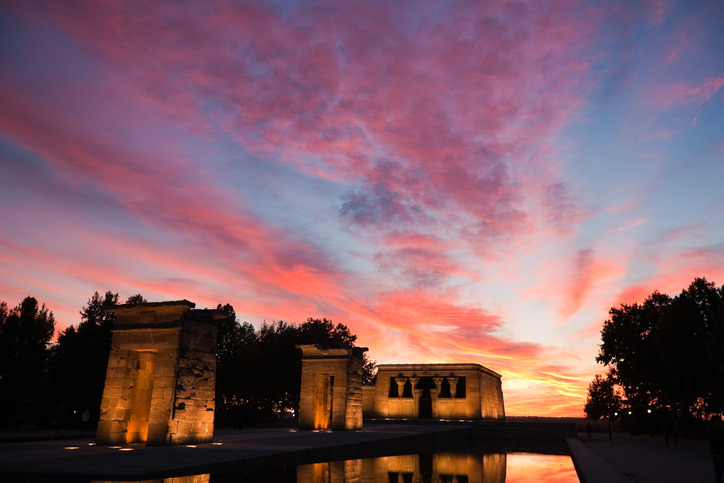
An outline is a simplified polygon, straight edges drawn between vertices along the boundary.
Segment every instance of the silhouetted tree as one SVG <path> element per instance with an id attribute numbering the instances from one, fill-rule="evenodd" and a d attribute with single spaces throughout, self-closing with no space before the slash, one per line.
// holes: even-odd
<path id="1" fill-rule="evenodd" d="M 365 386 L 375 386 L 376 384 L 377 374 L 376 361 L 371 359 L 365 352 L 363 358 L 364 362 L 361 370 L 362 384 Z"/>
<path id="2" fill-rule="evenodd" d="M 19 426 L 41 422 L 48 410 L 45 395 L 45 388 L 50 350 L 49 345 L 55 331 L 55 322 L 53 314 L 44 305 L 40 306 L 35 298 L 28 296 L 16 307 L 9 311 L 5 302 L 0 303 L 0 421 L 7 426 Z"/>
<path id="3" fill-rule="evenodd" d="M 256 381 L 256 388 L 259 392 L 259 399 L 260 409 L 267 414 L 283 410 L 298 410 L 299 396 L 301 384 L 301 354 L 294 348 L 297 344 L 310 343 L 311 337 L 307 337 L 303 342 L 299 335 L 300 331 L 299 326 L 281 321 L 277 321 L 270 324 L 264 323 L 258 332 L 259 344 L 259 361 L 263 364 L 258 373 L 259 377 Z"/>
<path id="4" fill-rule="evenodd" d="M 257 335 L 253 326 L 247 322 L 239 323 L 233 308 L 230 304 L 220 305 L 216 309 L 226 312 L 226 318 L 218 320 L 217 347 L 216 398 L 216 417 L 218 421 L 222 421 L 227 424 L 238 424 L 243 417 L 245 425 L 249 425 L 253 415 L 249 412 L 251 407 L 259 406 L 257 400 L 252 401 L 255 395 L 254 387 L 255 380 L 260 376 L 254 373 L 262 369 L 257 359 L 258 349 Z"/>
<path id="5" fill-rule="evenodd" d="M 112 337 L 112 330 L 115 320 L 114 314 L 106 310 L 119 303 L 119 295 L 108 290 L 103 296 L 96 291 L 80 312 L 81 320 L 77 327 L 71 326 L 61 333 L 53 353 L 53 365 L 52 369 L 54 393 L 54 398 L 58 407 L 64 407 L 69 415 L 80 415 L 85 408 L 89 410 L 92 420 L 98 420 Z M 142 303 L 146 300 L 139 294 L 129 298 L 127 303 Z"/>
<path id="6" fill-rule="evenodd" d="M 609 367 L 612 381 L 623 387 L 629 407 L 644 407 L 665 408 L 670 410 L 675 424 L 678 415 L 694 413 L 701 417 L 707 412 L 721 412 L 724 408 L 724 355 L 724 287 L 719 288 L 702 278 L 697 278 L 674 299 L 657 291 L 648 296 L 642 304 L 623 305 L 609 309 L 611 318 L 605 322 L 601 334 L 602 341 L 597 361 Z"/>
<path id="7" fill-rule="evenodd" d="M 618 308 L 614 307 L 609 310 L 611 318 L 605 322 L 601 333 L 602 343 L 596 361 L 610 367 L 611 378 L 622 387 L 630 404 L 647 405 L 661 399 L 664 386 L 663 360 L 656 347 L 657 334 L 661 330 L 662 320 L 666 311 L 672 302 L 668 295 L 656 291 L 645 299 L 643 304 L 635 303 L 631 305 L 623 304 Z"/>
<path id="8" fill-rule="evenodd" d="M 299 335 L 298 333 L 299 344 L 315 344 L 332 348 L 349 348 L 354 347 L 357 336 L 350 333 L 349 329 L 345 325 L 340 323 L 335 326 L 331 320 L 325 318 L 321 319 L 308 318 L 304 323 L 299 326 Z"/>
<path id="9" fill-rule="evenodd" d="M 662 357 L 667 392 L 670 397 L 670 404 L 677 414 L 682 414 L 694 410 L 700 415 L 704 411 L 721 407 L 721 401 L 716 400 L 716 389 L 724 383 L 720 373 L 716 371 L 712 353 L 708 350 L 709 342 L 718 330 L 717 326 L 720 313 L 724 308 L 720 291 L 711 283 L 702 278 L 697 278 L 684 290 L 674 298 L 665 315 L 657 339 L 657 348 Z"/>
<path id="10" fill-rule="evenodd" d="M 608 418 L 609 434 L 610 441 L 612 438 L 612 423 L 617 412 L 621 410 L 621 398 L 615 388 L 615 382 L 609 376 L 603 377 L 597 374 L 594 379 L 589 385 L 587 399 L 584 408 L 584 412 L 587 418 L 593 420 L 597 420 L 603 417 Z"/>
<path id="11" fill-rule="evenodd" d="M 125 304 L 132 305 L 147 303 L 147 300 L 140 294 L 137 294 L 130 296 L 125 303 Z"/>

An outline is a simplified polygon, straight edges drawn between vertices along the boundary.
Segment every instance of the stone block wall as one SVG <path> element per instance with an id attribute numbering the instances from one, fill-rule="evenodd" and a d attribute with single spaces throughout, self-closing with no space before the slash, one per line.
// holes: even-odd
<path id="1" fill-rule="evenodd" d="M 355 351 L 353 348 L 353 354 L 347 361 L 345 388 L 346 392 L 345 396 L 346 400 L 346 406 L 344 416 L 344 430 L 356 430 L 362 428 L 363 420 L 363 405 L 362 382 L 361 371 L 363 363 L 363 351 Z"/>
<path id="2" fill-rule="evenodd" d="M 150 445 L 183 444 L 210 442 L 213 437 L 213 426 L 216 354 L 216 317 L 223 316 L 212 310 L 193 310 L 195 304 L 185 301 L 116 306 L 112 310 L 116 318 L 96 440 L 97 444 L 122 444 L 144 442 Z"/>
<path id="3" fill-rule="evenodd" d="M 502 384 L 500 379 L 485 373 L 481 373 L 479 383 L 481 387 L 480 393 L 481 395 L 481 410 L 483 419 L 505 420 L 505 413 L 502 389 Z"/>
<path id="4" fill-rule="evenodd" d="M 363 390 L 362 394 L 363 400 L 363 418 L 374 418 L 374 413 L 375 401 L 377 390 L 376 386 L 363 386 Z"/>
<path id="5" fill-rule="evenodd" d="M 169 427 L 170 444 L 186 444 L 212 442 L 215 402 L 216 346 L 216 326 L 211 320 L 212 314 L 207 313 L 205 317 L 196 317 L 186 322 L 182 337 L 175 394 L 174 414 Z"/>

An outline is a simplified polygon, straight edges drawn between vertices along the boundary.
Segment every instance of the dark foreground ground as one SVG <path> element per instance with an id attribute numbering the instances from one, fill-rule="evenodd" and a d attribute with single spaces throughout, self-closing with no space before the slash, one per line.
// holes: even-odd
<path id="1" fill-rule="evenodd" d="M 630 480 L 639 483 L 715 483 L 715 478 L 708 443 L 680 440 L 677 447 L 670 440 L 668 448 L 662 438 L 652 438 L 648 436 L 633 436 L 621 434 L 613 434 L 613 441 L 609 442 L 608 434 L 593 434 L 590 441 L 584 433 L 578 433 L 579 440 Z"/>
<path id="2" fill-rule="evenodd" d="M 147 447 L 143 445 L 126 445 L 125 449 L 94 446 L 92 434 L 73 431 L 58 436 L 71 439 L 16 442 L 20 437 L 38 439 L 55 436 L 51 433 L 0 434 L 0 481 L 24 481 L 34 477 L 59 477 L 92 480 L 137 480 L 202 473 L 251 469 L 310 462 L 371 457 L 397 453 L 422 452 L 441 448 L 459 448 L 467 444 L 464 425 L 426 424 L 365 424 L 365 430 L 357 432 L 302 432 L 287 428 L 232 430 L 217 430 L 214 444 L 205 444 L 194 447 Z M 679 440 L 679 445 L 667 447 L 662 438 L 613 434 L 613 441 L 609 443 L 607 434 L 594 434 L 590 441 L 584 433 L 579 433 L 577 439 L 571 437 L 568 442 L 573 450 L 573 458 L 582 481 L 589 483 L 637 482 L 642 483 L 715 482 L 707 443 Z M 527 450 L 510 441 L 475 441 L 484 445 L 502 445 L 506 451 Z M 553 451 L 568 451 L 562 440 L 557 443 L 539 442 Z"/>

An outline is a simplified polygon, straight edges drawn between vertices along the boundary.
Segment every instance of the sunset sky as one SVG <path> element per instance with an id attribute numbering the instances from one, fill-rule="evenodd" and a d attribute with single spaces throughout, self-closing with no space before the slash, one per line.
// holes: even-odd
<path id="1" fill-rule="evenodd" d="M 231 302 L 242 322 L 301 321 L 322 316 L 346 324 L 377 363 L 432 362 L 477 362 L 502 374 L 507 414 L 581 416 L 588 382 L 605 369 L 594 362 L 609 307 L 640 300 L 655 290 L 676 295 L 697 276 L 724 284 L 724 3 L 720 1 L 387 1 L 149 2 L 95 1 L 0 1 L 0 298 L 12 307 L 31 294 L 55 313 L 58 331 L 80 321 L 79 312 L 94 292 L 117 291 L 122 299 L 140 292 L 149 302 L 188 299 L 204 309 Z"/>

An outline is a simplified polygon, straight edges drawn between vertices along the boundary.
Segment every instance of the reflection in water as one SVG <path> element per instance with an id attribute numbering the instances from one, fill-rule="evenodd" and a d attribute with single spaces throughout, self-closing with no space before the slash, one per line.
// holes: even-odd
<path id="1" fill-rule="evenodd" d="M 530 482 L 565 483 L 579 482 L 579 480 L 571 459 L 569 456 L 560 456 L 537 454 L 509 454 L 508 459 L 506 483 L 526 483 Z"/>
<path id="2" fill-rule="evenodd" d="M 302 465 L 297 468 L 297 483 L 401 483 L 424 482 L 459 483 L 504 483 L 506 479 L 506 454 L 470 455 L 466 454 L 436 453 L 429 454 L 393 456 L 370 459 Z"/>
<path id="3" fill-rule="evenodd" d="M 434 454 L 406 455 L 305 465 L 297 466 L 297 483 L 479 483 L 514 483 L 537 482 L 575 483 L 579 481 L 569 456 L 530 454 L 476 454 L 436 453 Z"/>
<path id="4" fill-rule="evenodd" d="M 288 483 L 524 483 L 533 482 L 578 483 L 578 479 L 570 457 L 563 455 L 550 455 L 519 453 L 464 454 L 460 453 L 415 454 L 312 464 L 289 468 L 281 468 L 274 470 L 212 475 L 206 474 L 144 481 L 139 483 L 221 483 L 230 482 L 239 483 L 269 481 Z"/>
<path id="5" fill-rule="evenodd" d="M 167 478 L 163 478 L 151 480 L 146 480 L 135 482 L 102 481 L 94 481 L 90 483 L 209 483 L 210 479 L 210 474 L 200 474 L 198 475 L 184 476 Z"/>

